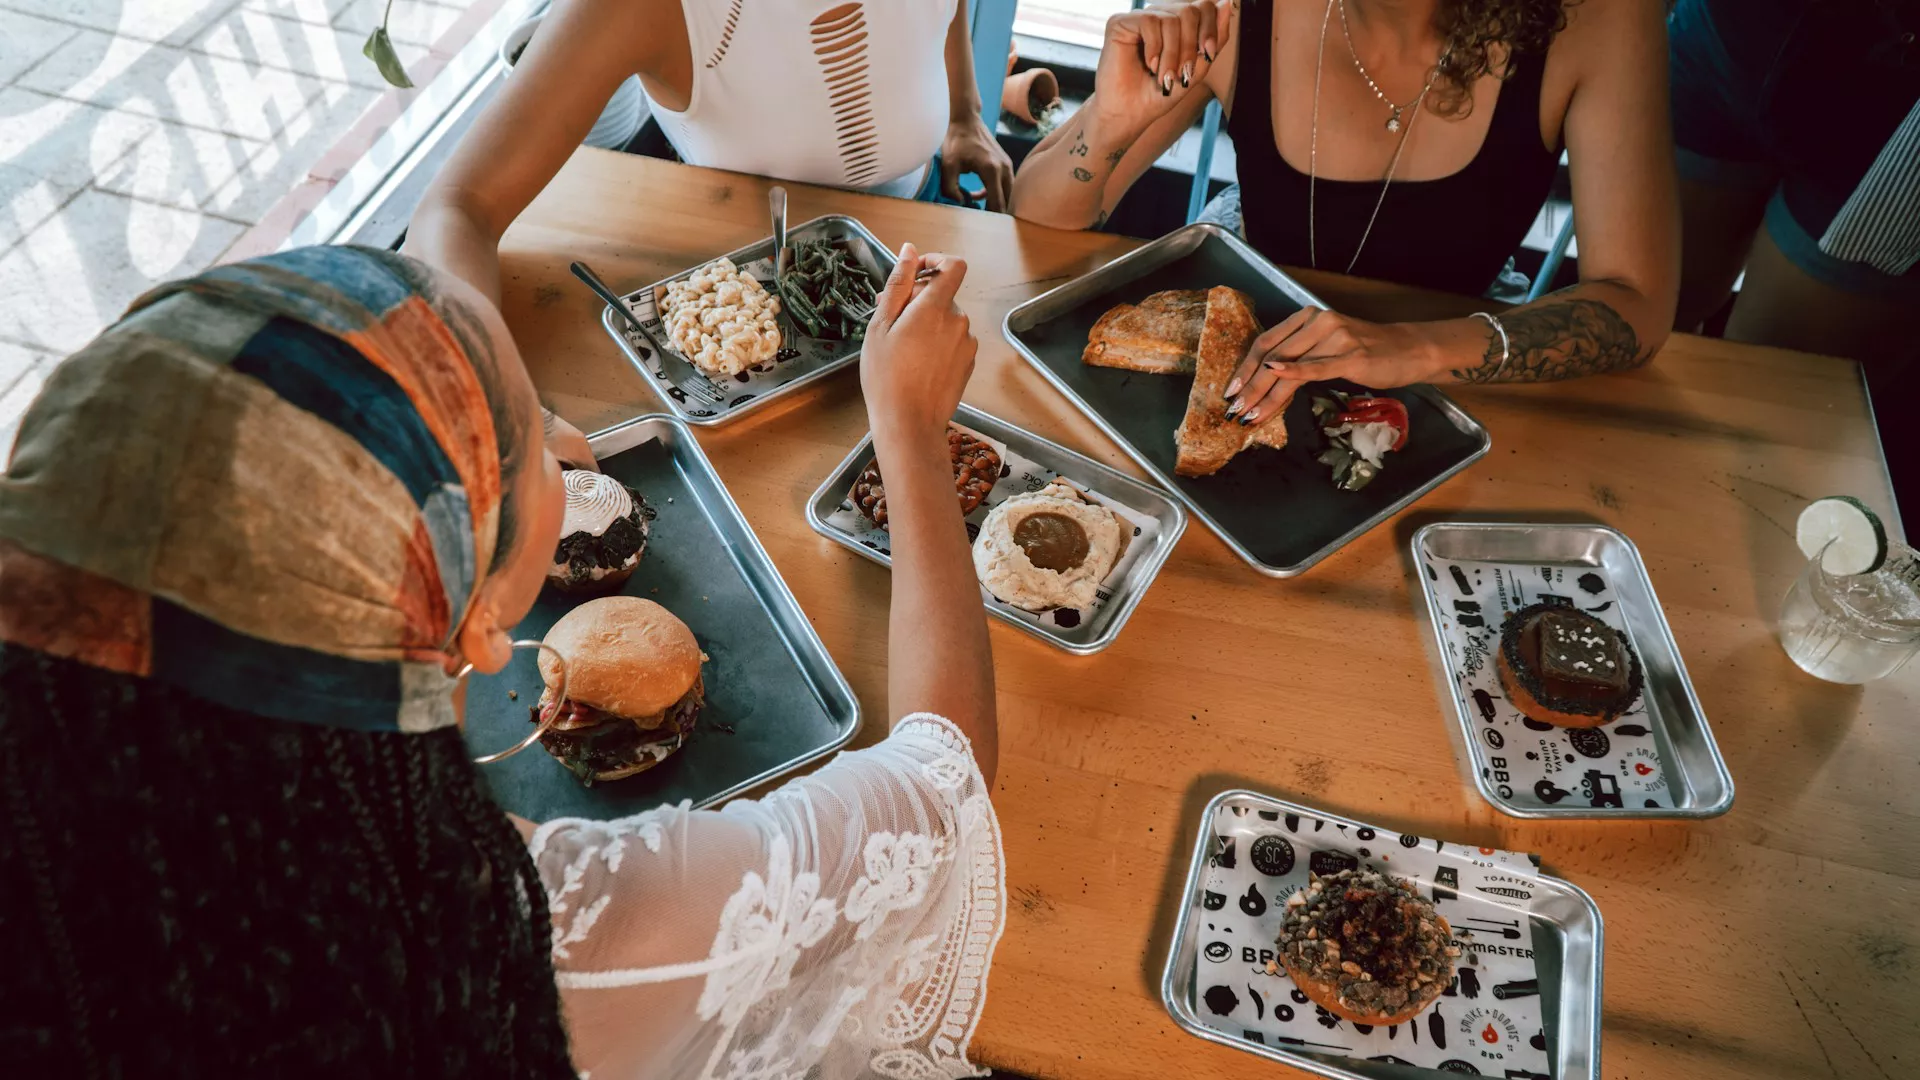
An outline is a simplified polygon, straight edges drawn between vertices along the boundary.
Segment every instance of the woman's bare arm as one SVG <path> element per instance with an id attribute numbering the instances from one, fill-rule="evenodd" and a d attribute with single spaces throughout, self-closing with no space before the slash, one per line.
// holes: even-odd
<path id="1" fill-rule="evenodd" d="M 1141 10 L 1110 18 L 1093 93 L 1081 108 L 1031 151 L 1014 178 L 1011 208 L 1015 215 L 1040 224 L 1073 229 L 1098 228 L 1134 182 L 1189 128 L 1211 98 L 1229 98 L 1237 27 L 1230 5 L 1203 0 L 1192 4 Z"/>
<path id="2" fill-rule="evenodd" d="M 428 190 L 414 214 L 403 251 L 462 277 L 498 303 L 500 299 L 498 244 L 507 227 L 545 187 L 587 136 L 614 91 L 633 73 L 651 71 L 664 51 L 656 11 L 678 0 L 558 0 L 500 92 L 470 129 Z"/>
<path id="3" fill-rule="evenodd" d="M 1678 195 L 1670 130 L 1664 5 L 1657 0 L 1618 0 L 1571 9 L 1568 33 L 1581 33 L 1581 72 L 1565 120 L 1579 256 L 1580 282 L 1501 316 L 1509 339 L 1507 364 L 1496 381 L 1546 381 L 1627 368 L 1646 362 L 1664 344 L 1673 320 L 1679 277 Z M 1491 340 L 1478 356 L 1448 372 L 1466 383 L 1495 380 L 1501 347 Z"/>
<path id="4" fill-rule="evenodd" d="M 961 204 L 970 201 L 959 185 L 959 177 L 970 171 L 981 179 L 986 209 L 999 213 L 1007 208 L 1013 177 L 1012 163 L 984 119 L 982 103 L 975 75 L 969 17 L 969 3 L 958 0 L 943 51 L 949 89 L 950 119 L 941 146 L 941 191 L 948 198 Z"/>
<path id="5" fill-rule="evenodd" d="M 1569 27 L 1554 47 L 1576 63 L 1575 83 L 1564 125 L 1571 166 L 1581 282 L 1499 315 L 1505 338 L 1486 320 L 1473 318 L 1417 323 L 1374 323 L 1319 309 L 1304 309 L 1259 335 L 1229 386 L 1230 414 L 1254 424 L 1284 406 L 1293 384 L 1344 378 L 1376 389 L 1422 382 L 1546 382 L 1628 369 L 1645 364 L 1664 343 L 1671 327 L 1678 286 L 1678 199 L 1669 126 L 1664 5 L 1658 0 L 1610 0 L 1571 7 Z"/>
<path id="6" fill-rule="evenodd" d="M 997 761 L 997 724 L 992 659 L 978 585 L 956 496 L 946 430 L 971 373 L 978 345 L 954 299 L 967 271 L 964 261 L 941 255 L 921 256 L 907 244 L 880 300 L 862 349 L 861 376 L 877 456 L 886 488 L 893 569 L 890 624 L 888 710 L 893 721 L 922 710 L 944 716 L 967 733 L 987 785 L 991 788 Z M 923 267 L 935 270 L 930 282 L 916 288 L 915 275 Z"/>

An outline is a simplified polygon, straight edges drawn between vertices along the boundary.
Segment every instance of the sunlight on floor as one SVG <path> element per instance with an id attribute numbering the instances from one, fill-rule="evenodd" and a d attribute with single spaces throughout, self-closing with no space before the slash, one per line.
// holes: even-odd
<path id="1" fill-rule="evenodd" d="M 152 284 L 209 266 L 310 174 L 385 88 L 360 46 L 379 19 L 384 0 L 0 0 L 0 447 L 9 444 L 20 415 L 57 359 L 80 347 Z M 405 64 L 421 60 L 477 0 L 396 0 L 390 30 Z"/>

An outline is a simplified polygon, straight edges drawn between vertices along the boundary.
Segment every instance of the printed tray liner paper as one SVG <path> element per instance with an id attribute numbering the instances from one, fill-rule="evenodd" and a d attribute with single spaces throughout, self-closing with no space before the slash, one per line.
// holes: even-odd
<path id="1" fill-rule="evenodd" d="M 617 592 L 658 602 L 686 623 L 708 658 L 702 666 L 708 701 L 689 740 L 676 754 L 649 771 L 616 781 L 585 786 L 539 745 L 479 770 L 502 807 L 535 821 L 564 816 L 609 820 L 687 799 L 697 807 L 717 803 L 841 748 L 858 732 L 858 701 L 685 423 L 656 414 L 618 425 L 589 439 L 604 472 L 637 490 L 656 513 L 645 552 L 634 574 Z M 535 649 L 517 650 L 509 667 L 496 676 L 473 675 L 467 691 L 466 734 L 476 754 L 510 747 L 530 731 L 530 712 L 543 690 Z M 514 639 L 540 639 L 565 612 L 587 600 L 544 588 L 527 618 L 515 627 Z"/>
<path id="2" fill-rule="evenodd" d="M 1417 538 L 1415 547 L 1449 689 L 1454 698 L 1477 787 L 1495 806 L 1521 816 L 1701 816 L 1699 783 L 1688 783 L 1665 713 L 1687 709 L 1709 748 L 1713 747 L 1690 686 L 1677 686 L 1686 679 L 1648 584 L 1634 579 L 1637 568 L 1619 559 L 1520 561 L 1444 558 Z M 1526 717 L 1507 701 L 1493 664 L 1507 613 L 1541 602 L 1563 603 L 1592 615 L 1624 634 L 1643 664 L 1646 686 L 1629 711 L 1605 726 L 1583 729 L 1560 727 Z M 1726 799 L 1706 812 L 1722 813 L 1731 802 L 1731 780 L 1726 781 Z M 1540 530 L 1594 530 L 1587 526 L 1537 526 Z M 1624 538 L 1608 529 L 1604 538 L 1624 545 Z M 1720 791 L 1717 776 L 1703 782 Z"/>
<path id="3" fill-rule="evenodd" d="M 1178 1003 L 1216 1040 L 1343 1078 L 1412 1075 L 1390 1067 L 1534 1080 L 1578 1080 L 1597 1073 L 1597 1043 L 1582 1032 L 1598 1030 L 1598 912 L 1583 892 L 1540 873 L 1533 856 L 1383 830 L 1245 792 L 1229 792 L 1214 800 L 1205 819 L 1190 892 L 1168 969 L 1165 991 L 1173 1014 L 1192 1030 Z M 1460 950 L 1453 981 L 1434 1003 L 1410 1020 L 1387 1028 L 1353 1024 L 1313 1004 L 1280 967 L 1268 973 L 1289 896 L 1309 883 L 1310 873 L 1325 875 L 1352 868 L 1370 868 L 1409 882 L 1448 921 Z M 1561 981 L 1566 954 L 1560 934 L 1533 909 L 1549 882 L 1562 908 L 1570 896 L 1592 916 L 1592 981 L 1570 1002 Z"/>
<path id="4" fill-rule="evenodd" d="M 1011 449 L 999 433 L 1019 430 L 991 415 L 962 406 L 953 424 L 989 444 L 1003 461 L 999 479 L 987 498 L 965 519 L 969 543 L 975 541 L 991 509 L 1014 495 L 1035 492 L 1056 481 L 1065 481 L 1089 501 L 1108 508 L 1120 519 L 1124 548 L 1088 608 L 1030 612 L 999 599 L 982 586 L 982 599 L 989 613 L 1050 643 L 1076 652 L 1102 647 L 1113 639 L 1184 529 L 1185 517 L 1176 504 L 1135 482 L 1126 482 L 1096 463 L 1073 461 L 1077 457 L 1028 433 L 1019 432 L 1036 449 L 1059 466 L 1045 464 Z M 817 530 L 843 544 L 879 554 L 890 565 L 890 534 L 863 516 L 851 500 L 852 481 L 872 459 L 870 440 L 862 443 L 811 502 Z M 1115 496 L 1122 489 L 1135 496 L 1149 495 L 1161 513 L 1150 513 Z M 827 493 L 840 497 L 829 513 L 821 514 Z"/>
<path id="5" fill-rule="evenodd" d="M 808 337 L 783 308 L 776 320 L 782 332 L 782 346 L 773 360 L 735 376 L 709 376 L 709 380 L 728 397 L 720 404 L 711 404 L 686 395 L 656 355 L 664 351 L 691 363 L 673 347 L 662 323 L 661 306 L 668 286 L 699 270 L 697 265 L 623 297 L 642 322 L 643 333 L 610 307 L 603 311 L 603 325 L 636 367 L 652 384 L 674 414 L 687 422 L 704 426 L 722 423 L 857 361 L 862 344 L 857 341 L 833 341 Z M 843 239 L 857 262 L 881 283 L 889 276 L 897 259 L 860 222 L 844 215 L 828 215 L 788 229 L 789 245 L 820 238 Z M 773 293 L 772 241 L 770 237 L 725 255 L 742 271 Z"/>

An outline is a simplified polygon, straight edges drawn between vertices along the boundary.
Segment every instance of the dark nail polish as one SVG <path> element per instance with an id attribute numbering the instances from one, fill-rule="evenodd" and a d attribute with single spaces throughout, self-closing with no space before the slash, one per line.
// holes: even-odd
<path id="1" fill-rule="evenodd" d="M 1209 63 L 1213 62 L 1215 58 L 1212 52 L 1207 50 L 1202 50 L 1202 54 Z"/>
<path id="2" fill-rule="evenodd" d="M 1162 94 L 1164 96 L 1170 96 L 1171 91 L 1169 87 L 1163 83 L 1161 86 Z"/>
<path id="3" fill-rule="evenodd" d="M 1190 87 L 1190 79 L 1186 72 L 1183 70 L 1180 76 L 1180 81 L 1183 88 Z"/>

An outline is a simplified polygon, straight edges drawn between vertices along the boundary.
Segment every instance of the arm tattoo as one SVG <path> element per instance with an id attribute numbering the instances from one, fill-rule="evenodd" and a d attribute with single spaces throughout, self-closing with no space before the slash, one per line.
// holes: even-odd
<path id="1" fill-rule="evenodd" d="M 1507 332 L 1509 353 L 1504 370 L 1499 370 L 1502 350 L 1498 335 L 1490 332 L 1489 347 L 1480 365 L 1451 372 L 1462 383 L 1492 382 L 1497 370 L 1500 382 L 1541 382 L 1561 380 L 1632 368 L 1644 361 L 1634 328 L 1610 306 L 1598 300 L 1552 294 L 1541 304 L 1508 314 L 1501 320 Z"/>
<path id="2" fill-rule="evenodd" d="M 1075 166 L 1072 170 L 1071 175 L 1077 180 L 1083 182 L 1091 182 L 1094 178 L 1094 174 L 1085 168 Z"/>
<path id="3" fill-rule="evenodd" d="M 1096 230 L 1103 228 L 1106 224 L 1110 215 L 1108 211 L 1104 209 L 1100 211 L 1091 227 Z"/>
<path id="4" fill-rule="evenodd" d="M 1119 163 L 1124 157 L 1128 149 L 1123 147 L 1112 151 L 1107 155 L 1106 160 L 1109 165 L 1114 165 Z"/>

